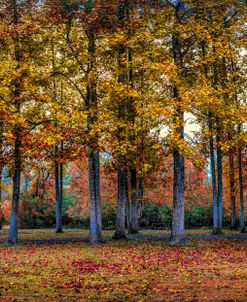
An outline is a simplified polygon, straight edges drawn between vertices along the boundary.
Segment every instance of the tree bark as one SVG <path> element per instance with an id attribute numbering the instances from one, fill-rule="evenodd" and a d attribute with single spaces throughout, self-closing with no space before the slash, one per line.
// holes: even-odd
<path id="1" fill-rule="evenodd" d="M 131 196 L 130 215 L 130 222 L 129 233 L 131 234 L 138 233 L 138 220 L 137 201 L 137 182 L 136 169 L 132 168 L 130 171 L 131 185 Z"/>
<path id="2" fill-rule="evenodd" d="M 216 145 L 217 143 L 216 153 L 217 151 L 217 196 L 218 214 L 218 218 L 219 224 L 217 232 L 217 234 L 221 234 L 222 232 L 222 227 L 223 207 L 223 175 L 222 156 L 222 152 L 220 146 L 220 137 L 221 135 L 220 126 L 217 122 Z"/>
<path id="3" fill-rule="evenodd" d="M 213 208 L 213 233 L 218 235 L 220 227 L 219 224 L 219 209 L 217 199 L 217 187 L 216 178 L 215 165 L 214 146 L 214 139 L 212 133 L 209 140 L 210 150 L 210 167 L 212 184 L 212 188 Z M 209 130 L 211 133 L 212 129 L 212 121 L 210 116 L 209 118 Z"/>
<path id="4" fill-rule="evenodd" d="M 62 188 L 63 174 L 62 163 L 59 163 L 56 159 L 55 162 L 55 182 L 56 208 L 56 233 L 63 233 L 62 226 L 62 209 L 63 193 Z M 55 152 L 57 155 L 58 151 L 58 146 L 56 146 L 55 148 Z"/>
<path id="5" fill-rule="evenodd" d="M 210 134 L 209 142 L 210 154 L 210 167 L 212 186 L 212 191 L 213 211 L 213 234 L 218 234 L 219 230 L 219 209 L 217 201 L 217 185 L 216 181 L 215 160 L 215 151 L 214 146 L 213 125 L 213 117 L 212 112 L 213 111 L 209 110 L 208 115 L 208 126 Z M 202 53 L 204 58 L 206 58 L 206 43 L 204 40 L 202 43 Z M 204 73 L 206 78 L 208 79 L 209 77 L 208 69 L 208 65 L 204 63 Z"/>
<path id="6" fill-rule="evenodd" d="M 126 165 L 126 157 L 119 153 L 118 158 L 118 191 L 117 202 L 116 225 L 116 229 L 114 234 L 112 238 L 117 240 L 126 238 L 125 230 L 126 210 L 126 204 L 127 200 L 126 191 L 127 178 Z M 126 49 L 124 45 L 120 45 L 118 49 L 118 66 L 119 70 L 118 83 L 126 83 L 127 77 L 125 69 L 126 65 Z M 127 2 L 126 0 L 122 0 L 118 8 L 118 17 L 119 25 L 124 25 L 124 21 L 126 16 Z M 126 99 L 121 99 L 118 105 L 118 119 L 124 121 L 126 118 Z M 125 138 L 125 131 L 122 126 L 118 126 L 118 133 L 117 138 L 120 145 Z"/>
<path id="7" fill-rule="evenodd" d="M 125 194 L 126 198 L 125 198 L 126 200 L 125 213 L 126 219 L 125 217 L 126 224 L 125 228 L 128 229 L 130 228 L 130 208 L 129 191 L 129 180 L 127 170 L 126 173 L 126 190 Z"/>
<path id="8" fill-rule="evenodd" d="M 4 167 L 3 158 L 3 133 L 4 129 L 3 128 L 4 124 L 1 115 L 0 118 L 0 204 L 2 200 L 3 181 L 3 171 Z"/>
<path id="9" fill-rule="evenodd" d="M 236 198 L 235 193 L 236 195 L 235 188 L 235 173 L 234 168 L 235 170 L 234 163 L 234 149 L 232 148 L 230 148 L 229 153 L 229 178 L 230 194 L 231 212 L 231 229 L 235 229 L 237 228 L 236 213 Z"/>
<path id="10" fill-rule="evenodd" d="M 20 127 L 17 123 L 14 128 L 15 139 L 14 146 L 14 161 L 13 168 L 14 172 L 13 177 L 13 188 L 12 205 L 10 221 L 10 227 L 7 242 L 9 244 L 16 244 L 18 240 L 18 233 L 19 211 L 20 190 L 21 168 L 21 153 L 20 149 L 21 145 L 21 131 Z M 13 93 L 15 101 L 15 109 L 17 113 L 20 113 L 21 106 L 20 103 L 20 83 L 15 81 L 14 85 Z M 12 0 L 11 5 L 13 20 L 13 25 L 18 25 L 19 21 L 18 19 L 17 4 L 16 0 Z M 19 36 L 14 39 L 14 54 L 16 62 L 20 62 Z"/>
<path id="11" fill-rule="evenodd" d="M 16 134 L 14 153 L 14 169 L 13 184 L 13 188 L 12 207 L 10 221 L 10 227 L 9 231 L 8 240 L 7 239 L 8 244 L 16 244 L 18 240 L 18 233 L 19 211 L 20 189 L 21 167 L 21 162 L 20 145 L 21 143 L 20 138 L 18 131 L 19 132 L 17 129 Z"/>
<path id="12" fill-rule="evenodd" d="M 142 175 L 140 178 L 139 176 L 138 183 L 138 207 L 137 205 L 138 213 L 138 227 L 140 227 L 140 222 L 142 215 L 143 206 L 144 200 L 143 201 L 144 195 L 144 183 Z"/>
<path id="13" fill-rule="evenodd" d="M 116 229 L 114 234 L 112 238 L 117 240 L 126 238 L 125 227 L 125 218 L 126 212 L 125 214 L 126 208 L 125 210 L 126 204 L 126 199 L 127 201 L 126 194 L 126 185 L 127 179 L 126 170 L 119 167 L 118 170 L 118 199 L 117 204 L 116 223 Z"/>
<path id="14" fill-rule="evenodd" d="M 101 211 L 100 202 L 100 171 L 99 169 L 100 165 L 99 158 L 99 154 L 98 150 L 91 150 L 88 155 L 89 165 L 89 182 L 90 204 L 90 234 L 89 238 L 91 244 L 96 244 L 101 242 L 102 240 L 102 233 L 101 235 L 102 225 Z"/>
<path id="15" fill-rule="evenodd" d="M 176 245 L 184 243 L 184 158 L 177 146 L 173 153 L 174 171 L 173 197 L 173 205 L 172 226 L 170 244 L 174 244 Z M 178 137 L 182 140 L 184 140 L 184 114 L 179 94 L 178 88 L 175 83 L 173 93 L 174 97 L 177 101 L 177 105 L 176 112 L 174 118 L 176 125 L 176 130 Z M 178 36 L 174 34 L 172 38 L 172 48 L 174 60 L 175 63 L 181 70 L 183 73 L 184 67 L 183 56 L 181 48 L 181 41 Z M 176 17 L 178 23 L 180 19 L 179 14 L 179 5 L 176 8 Z"/>
<path id="16" fill-rule="evenodd" d="M 244 204 L 244 190 L 243 179 L 242 162 L 242 149 L 239 145 L 238 150 L 238 164 L 239 182 L 239 186 L 240 204 L 240 232 L 242 233 L 246 233 L 245 222 Z"/>
<path id="17" fill-rule="evenodd" d="M 90 225 L 89 240 L 91 244 L 99 244 L 102 240 L 102 219 L 100 199 L 100 160 L 98 148 L 98 137 L 96 136 L 90 138 L 89 147 L 88 158 L 89 176 L 90 214 Z M 98 109 L 96 89 L 96 84 L 94 80 L 87 87 L 86 101 L 88 112 L 88 117 L 87 124 L 89 136 L 90 136 L 91 131 L 98 122 Z M 88 42 L 88 49 L 89 61 L 87 70 L 88 74 L 93 70 L 95 62 L 95 51 L 96 53 L 95 35 L 94 30 L 90 28 L 87 32 Z"/>

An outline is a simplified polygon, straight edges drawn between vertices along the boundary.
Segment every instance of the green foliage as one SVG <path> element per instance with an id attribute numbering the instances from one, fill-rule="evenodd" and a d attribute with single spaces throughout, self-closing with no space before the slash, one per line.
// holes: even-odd
<path id="1" fill-rule="evenodd" d="M 166 205 L 158 206 L 153 203 L 146 201 L 144 205 L 144 206 L 141 219 L 140 224 L 142 227 L 149 227 L 153 224 L 151 223 L 166 223 L 170 224 L 172 216 L 171 217 L 171 212 L 170 208 Z"/>
<path id="2" fill-rule="evenodd" d="M 116 210 L 115 205 L 113 205 L 107 202 L 106 202 L 102 204 L 102 225 L 104 229 L 114 229 L 115 227 L 116 214 Z"/>

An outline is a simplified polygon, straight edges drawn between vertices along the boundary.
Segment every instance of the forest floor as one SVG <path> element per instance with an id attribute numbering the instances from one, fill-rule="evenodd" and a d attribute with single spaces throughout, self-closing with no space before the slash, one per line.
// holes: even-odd
<path id="1" fill-rule="evenodd" d="M 56 234 L 54 229 L 19 229 L 19 240 L 22 242 L 46 243 L 53 242 L 59 242 L 82 241 L 86 241 L 89 233 L 89 231 L 85 229 L 70 229 L 64 228 L 64 233 Z M 185 232 L 186 236 L 191 239 L 200 239 L 231 238 L 236 239 L 247 238 L 247 234 L 240 234 L 239 231 L 235 230 L 224 229 L 224 234 L 218 236 L 212 235 L 212 230 L 207 228 L 202 228 L 200 229 L 187 229 Z M 170 230 L 161 230 L 141 229 L 138 234 L 128 237 L 132 238 L 147 239 L 165 239 L 169 238 L 170 234 Z M 8 236 L 8 230 L 0 230 L 0 243 L 5 242 Z M 101 233 L 103 234 L 103 238 L 107 239 L 111 238 L 114 232 L 113 230 L 105 230 Z"/>
<path id="2" fill-rule="evenodd" d="M 166 240 L 145 240 L 137 238 L 120 242 L 108 241 L 101 245 L 93 247 L 84 242 L 30 244 L 11 246 L 0 245 L 0 301 L 65 301 L 88 301 L 113 302 L 122 301 L 139 302 L 188 301 L 192 302 L 201 301 L 247 301 L 247 240 L 222 238 L 216 240 L 188 239 L 188 246 L 178 247 L 172 247 L 168 245 Z M 65 234 L 54 235 L 54 230 L 20 230 L 20 239 L 24 240 L 41 239 L 45 240 L 60 238 L 83 238 L 87 237 L 87 231 L 75 230 L 65 230 Z M 186 235 L 203 235 L 208 236 L 212 233 L 208 230 L 189 230 Z M 165 231 L 147 231 L 140 231 L 144 236 L 164 235 Z M 1 231 L 1 241 L 6 239 L 6 231 Z M 113 232 L 105 231 L 104 236 L 109 237 Z M 234 235 L 231 231 L 225 231 L 229 235 Z"/>

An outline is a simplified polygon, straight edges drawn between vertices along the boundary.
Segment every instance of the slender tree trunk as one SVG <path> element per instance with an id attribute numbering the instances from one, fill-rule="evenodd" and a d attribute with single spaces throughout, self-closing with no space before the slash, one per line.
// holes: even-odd
<path id="1" fill-rule="evenodd" d="M 3 122 L 1 115 L 0 117 L 0 203 L 1 205 L 2 197 L 3 181 L 3 171 L 4 167 L 3 158 L 3 130 L 4 132 L 3 125 L 4 125 Z M 1 228 L 1 224 L 0 226 Z"/>
<path id="2" fill-rule="evenodd" d="M 216 140 L 217 146 L 217 150 L 216 148 L 217 156 L 217 196 L 218 212 L 218 216 L 219 226 L 217 234 L 221 234 L 222 232 L 222 228 L 223 208 L 223 175 L 222 156 L 222 152 L 220 146 L 220 129 L 218 124 L 217 127 Z"/>
<path id="3" fill-rule="evenodd" d="M 20 139 L 19 130 L 17 130 L 16 133 L 15 143 L 14 154 L 14 166 L 13 187 L 12 208 L 11 210 L 10 225 L 9 233 L 7 243 L 10 244 L 16 244 L 18 240 L 18 233 L 19 211 L 20 189 L 21 167 L 21 161 L 20 146 L 21 142 Z"/>
<path id="4" fill-rule="evenodd" d="M 210 148 L 210 168 L 211 172 L 212 188 L 213 208 L 213 233 L 218 235 L 220 227 L 219 226 L 219 209 L 217 201 L 217 187 L 216 178 L 215 165 L 214 146 L 214 139 L 212 133 L 209 140 Z M 210 116 L 209 118 L 209 127 L 210 133 L 212 130 L 212 121 Z"/>
<path id="5" fill-rule="evenodd" d="M 96 244 L 101 242 L 102 240 L 101 229 L 102 231 L 102 220 L 101 216 L 100 197 L 100 173 L 99 166 L 100 168 L 99 158 L 99 154 L 98 150 L 91 150 L 88 155 L 89 163 L 89 181 L 90 203 L 90 243 L 92 244 Z"/>
<path id="6" fill-rule="evenodd" d="M 126 210 L 127 195 L 126 194 L 127 175 L 126 168 L 126 159 L 124 155 L 120 154 L 118 156 L 118 191 L 117 202 L 116 225 L 116 229 L 114 234 L 112 238 L 117 240 L 126 238 L 125 230 Z M 119 71 L 118 82 L 123 84 L 127 82 L 126 67 L 126 49 L 124 45 L 120 45 L 118 51 L 118 65 Z M 124 25 L 126 14 L 127 4 L 127 0 L 122 0 L 118 8 L 118 18 L 119 24 Z M 126 99 L 124 98 L 119 101 L 118 108 L 118 117 L 119 121 L 126 121 Z M 120 146 L 125 138 L 125 130 L 123 126 L 118 126 L 118 142 Z"/>
<path id="7" fill-rule="evenodd" d="M 132 168 L 130 171 L 131 185 L 131 197 L 130 214 L 131 212 L 130 220 L 130 224 L 129 233 L 132 234 L 137 233 L 138 231 L 138 220 L 137 201 L 137 182 L 136 169 Z"/>
<path id="8" fill-rule="evenodd" d="M 173 244 L 178 244 L 183 243 L 184 239 L 184 160 L 183 156 L 180 155 L 178 151 L 175 150 L 173 154 L 174 162 L 174 175 L 173 198 L 173 207 L 172 226 L 170 243 Z"/>
<path id="9" fill-rule="evenodd" d="M 219 209 L 217 201 L 217 185 L 216 181 L 215 160 L 215 151 L 214 146 L 213 125 L 213 119 L 212 112 L 213 111 L 209 110 L 208 115 L 208 126 L 210 134 L 209 142 L 210 154 L 210 167 L 212 186 L 212 191 L 213 211 L 213 234 L 218 234 L 220 229 L 219 224 Z M 204 40 L 202 43 L 202 53 L 204 58 L 206 58 L 206 43 Z M 204 73 L 206 78 L 208 79 L 209 77 L 208 69 L 208 65 L 204 63 Z"/>
<path id="10" fill-rule="evenodd" d="M 234 168 L 235 170 L 234 163 L 234 149 L 232 148 L 230 148 L 229 153 L 229 178 L 230 194 L 231 212 L 231 229 L 236 229 L 237 227 L 236 222 L 237 224 L 236 217 L 236 206 L 235 187 L 235 177 Z"/>
<path id="11" fill-rule="evenodd" d="M 14 161 L 13 168 L 14 172 L 13 177 L 13 188 L 12 205 L 10 221 L 10 226 L 8 238 L 7 243 L 10 244 L 16 244 L 18 240 L 18 233 L 19 211 L 20 190 L 21 168 L 21 153 L 20 149 L 21 145 L 21 131 L 20 126 L 16 123 L 14 130 L 15 135 L 14 152 Z M 21 94 L 20 91 L 20 83 L 14 83 L 14 88 L 13 92 L 15 101 L 15 109 L 17 113 L 20 113 L 21 108 L 20 99 Z M 17 26 L 19 22 L 18 18 L 17 5 L 16 0 L 11 0 L 11 8 L 13 12 L 13 24 Z M 17 36 L 14 40 L 14 54 L 16 62 L 20 63 L 21 57 L 20 59 L 19 37 Z"/>
<path id="12" fill-rule="evenodd" d="M 62 167 L 62 163 L 59 163 L 56 159 L 55 161 L 55 182 L 56 208 L 56 233 L 63 233 L 62 226 L 62 184 L 63 178 L 62 176 L 63 172 Z M 55 150 L 56 156 L 58 153 L 58 145 L 57 147 L 56 145 Z"/>
<path id="13" fill-rule="evenodd" d="M 91 244 L 99 244 L 102 240 L 102 216 L 101 212 L 100 191 L 100 160 L 98 148 L 98 136 L 93 136 L 90 141 L 89 146 L 88 158 L 89 176 L 90 214 L 90 225 L 89 240 Z M 88 111 L 88 119 L 87 124 L 89 136 L 94 127 L 98 122 L 98 109 L 96 89 L 96 84 L 94 80 L 92 83 L 87 86 L 87 91 L 86 100 Z M 89 61 L 87 70 L 88 74 L 93 71 L 95 63 L 95 51 L 96 53 L 95 34 L 92 28 L 87 31 L 88 43 L 88 47 Z"/>
<path id="14" fill-rule="evenodd" d="M 177 147 L 173 152 L 174 170 L 173 198 L 173 205 L 172 228 L 171 233 L 170 244 L 183 244 L 184 240 L 184 158 L 180 151 Z M 178 88 L 175 84 L 174 86 L 174 97 L 177 101 L 177 105 L 176 112 L 174 118 L 176 125 L 176 129 L 179 139 L 184 140 L 184 113 L 179 95 Z M 174 61 L 178 65 L 183 72 L 184 68 L 183 57 L 181 49 L 181 41 L 177 35 L 172 36 L 172 48 Z M 179 6 L 176 9 L 176 19 L 179 20 Z"/>
<path id="15" fill-rule="evenodd" d="M 126 224 L 126 228 L 129 229 L 130 227 L 130 208 L 129 191 L 129 180 L 127 170 L 126 172 L 126 194 L 125 192 L 126 200 L 126 204 L 125 211 L 126 219 L 125 217 Z"/>
<path id="16" fill-rule="evenodd" d="M 138 207 L 137 205 L 138 212 L 138 227 L 140 227 L 140 222 L 142 215 L 143 205 L 144 199 L 143 201 L 144 193 L 144 186 L 143 177 L 139 177 L 138 182 Z"/>
<path id="17" fill-rule="evenodd" d="M 116 223 L 116 229 L 112 239 L 114 239 L 118 240 L 119 239 L 124 239 L 126 238 L 125 227 L 125 214 L 126 208 L 125 210 L 126 204 L 126 199 L 127 201 L 126 194 L 126 185 L 127 179 L 126 170 L 119 167 L 118 170 L 118 200 L 117 204 Z"/>
<path id="18" fill-rule="evenodd" d="M 239 182 L 239 186 L 240 204 L 240 232 L 242 233 L 246 233 L 245 222 L 244 204 L 244 190 L 243 179 L 242 162 L 242 149 L 239 145 L 238 150 L 238 164 Z"/>

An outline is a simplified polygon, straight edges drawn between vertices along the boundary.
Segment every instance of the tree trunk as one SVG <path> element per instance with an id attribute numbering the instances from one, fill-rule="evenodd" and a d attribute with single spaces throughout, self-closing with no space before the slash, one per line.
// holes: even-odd
<path id="1" fill-rule="evenodd" d="M 99 244 L 102 240 L 102 219 L 100 197 L 100 161 L 98 147 L 98 136 L 93 135 L 90 139 L 89 146 L 88 158 L 89 176 L 90 214 L 90 225 L 89 240 L 91 244 Z M 98 109 L 96 89 L 96 82 L 93 80 L 87 87 L 86 101 L 88 112 L 88 118 L 87 122 L 88 132 L 89 136 L 94 127 L 98 122 Z M 88 43 L 88 52 L 89 58 L 88 67 L 87 71 L 88 75 L 93 71 L 95 62 L 95 51 L 96 53 L 95 34 L 92 28 L 87 31 Z"/>
<path id="2" fill-rule="evenodd" d="M 173 199 L 173 205 L 172 228 L 171 233 L 170 244 L 175 244 L 175 245 L 184 243 L 184 158 L 180 151 L 178 147 L 176 147 L 173 153 L 174 169 Z M 179 139 L 184 140 L 184 113 L 179 95 L 178 88 L 175 83 L 173 94 L 177 102 L 177 106 L 176 111 L 174 118 L 176 125 L 176 134 L 178 135 Z M 174 60 L 176 64 L 181 70 L 182 73 L 184 69 L 183 55 L 181 49 L 181 41 L 177 35 L 173 35 L 172 40 L 172 48 Z M 179 5 L 176 8 L 176 18 L 179 23 L 179 19 L 180 21 L 179 12 Z"/>
<path id="3" fill-rule="evenodd" d="M 173 207 L 172 226 L 170 242 L 172 244 L 178 244 L 183 243 L 184 239 L 184 160 L 183 155 L 182 157 L 176 149 L 173 154 L 174 164 L 174 175 L 173 198 Z"/>
<path id="4" fill-rule="evenodd" d="M 222 232 L 222 227 L 223 207 L 223 177 L 222 158 L 222 153 L 219 143 L 220 145 L 220 132 L 219 125 L 217 125 L 216 141 L 217 145 L 217 151 L 216 149 L 217 155 L 217 197 L 218 213 L 218 217 L 219 225 L 217 234 L 221 234 Z"/>
<path id="5" fill-rule="evenodd" d="M 219 230 L 219 209 L 217 201 L 217 185 L 216 181 L 215 162 L 215 155 L 213 129 L 213 119 L 212 112 L 213 111 L 209 110 L 208 115 L 208 126 L 210 134 L 209 142 L 210 154 L 210 167 L 212 186 L 212 191 L 213 211 L 213 234 L 218 234 Z M 206 58 L 206 43 L 204 40 L 202 43 L 202 53 L 204 58 Z M 204 73 L 206 78 L 208 79 L 209 77 L 208 69 L 208 65 L 204 63 Z"/>
<path id="6" fill-rule="evenodd" d="M 89 161 L 89 182 L 90 204 L 90 232 L 89 237 L 91 245 L 92 244 L 96 244 L 101 242 L 102 240 L 102 233 L 101 235 L 102 225 L 101 211 L 100 202 L 100 171 L 99 169 L 100 165 L 99 158 L 99 154 L 98 150 L 91 150 L 88 155 Z"/>
<path id="7" fill-rule="evenodd" d="M 112 238 L 117 240 L 126 238 L 125 227 L 125 214 L 126 208 L 125 210 L 126 202 L 126 187 L 127 177 L 125 169 L 121 169 L 119 166 L 118 171 L 118 200 L 117 204 L 116 223 L 116 229 L 114 234 Z"/>
<path id="8" fill-rule="evenodd" d="M 125 217 L 126 225 L 126 229 L 129 229 L 130 227 L 130 208 L 129 191 L 128 174 L 126 171 L 126 194 L 125 192 L 126 199 L 125 197 L 126 201 L 125 211 L 126 219 Z"/>
<path id="9" fill-rule="evenodd" d="M 20 127 L 17 123 L 14 128 L 15 137 L 14 150 L 14 159 L 13 168 L 14 172 L 13 177 L 13 188 L 12 205 L 10 221 L 10 226 L 9 233 L 7 241 L 8 244 L 16 244 L 18 240 L 18 230 L 19 210 L 20 190 L 21 168 L 21 153 L 20 149 L 21 145 L 21 131 Z M 14 90 L 13 88 L 15 103 L 15 109 L 17 113 L 20 113 L 21 108 L 20 101 L 20 83 L 14 83 Z M 11 0 L 11 8 L 13 12 L 13 24 L 17 26 L 19 22 L 18 18 L 17 5 L 16 0 Z M 18 35 L 14 40 L 14 54 L 16 62 L 20 62 L 21 58 L 20 59 L 19 39 Z"/>
<path id="10" fill-rule="evenodd" d="M 240 204 L 240 232 L 242 233 L 246 233 L 245 222 L 244 204 L 244 190 L 243 179 L 242 162 L 242 148 L 240 147 L 238 147 L 238 164 L 239 182 L 239 186 Z"/>
<path id="11" fill-rule="evenodd" d="M 211 134 L 209 143 L 210 145 L 210 166 L 211 174 L 212 188 L 213 206 L 213 232 L 214 234 L 218 234 L 219 232 L 219 210 L 217 200 L 217 187 L 216 178 L 215 165 L 214 146 L 214 139 L 212 135 Z M 209 126 L 209 130 L 211 128 L 213 127 Z"/>
<path id="12" fill-rule="evenodd" d="M 61 189 L 62 183 L 62 164 L 58 163 L 57 159 L 56 161 L 55 159 L 55 186 L 56 204 L 56 233 L 63 233 L 62 226 L 62 193 Z M 56 150 L 58 149 L 57 145 L 56 147 L 55 146 Z"/>
<path id="13" fill-rule="evenodd" d="M 129 233 L 131 234 L 138 233 L 138 220 L 137 201 L 137 182 L 136 169 L 132 168 L 130 171 L 131 185 L 131 195 L 130 216 L 130 224 Z"/>
<path id="14" fill-rule="evenodd" d="M 18 231 L 19 209 L 20 189 L 21 167 L 21 162 L 20 145 L 21 143 L 19 134 L 19 130 L 17 130 L 16 133 L 15 145 L 14 154 L 14 166 L 13 187 L 12 208 L 11 210 L 10 225 L 9 233 L 7 243 L 10 244 L 16 244 L 18 240 Z"/>
<path id="15" fill-rule="evenodd" d="M 234 149 L 232 148 L 230 148 L 229 153 L 229 178 L 230 194 L 231 212 L 231 229 L 235 229 L 237 228 L 236 213 L 236 206 L 235 187 L 235 177 L 234 168 L 235 170 L 234 163 Z"/>
<path id="16" fill-rule="evenodd" d="M 126 166 L 126 159 L 124 155 L 120 154 L 118 156 L 118 191 L 117 202 L 116 225 L 116 229 L 114 234 L 112 238 L 117 240 L 126 238 L 125 230 L 126 210 L 127 195 L 126 194 L 127 177 Z M 120 45 L 118 49 L 118 65 L 119 71 L 118 82 L 123 84 L 127 82 L 126 65 L 126 48 L 124 45 Z M 118 18 L 119 24 L 124 25 L 126 14 L 127 4 L 127 0 L 122 0 L 118 8 Z M 118 119 L 124 122 L 126 119 L 126 99 L 124 98 L 119 101 L 118 108 Z M 118 132 L 117 136 L 118 142 L 120 146 L 125 139 L 125 130 L 123 126 L 118 126 Z"/>
<path id="17" fill-rule="evenodd" d="M 4 132 L 3 124 L 4 126 L 2 118 L 0 115 L 0 203 L 1 205 L 2 197 L 3 181 L 3 170 L 4 166 L 3 159 L 3 130 Z M 0 227 L 1 229 L 1 224 Z"/>
<path id="18" fill-rule="evenodd" d="M 138 213 L 138 227 L 140 227 L 140 222 L 142 215 L 143 205 L 144 199 L 143 201 L 144 193 L 144 188 L 143 177 L 139 177 L 138 182 L 138 207 L 137 205 Z"/>

